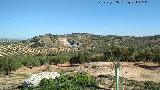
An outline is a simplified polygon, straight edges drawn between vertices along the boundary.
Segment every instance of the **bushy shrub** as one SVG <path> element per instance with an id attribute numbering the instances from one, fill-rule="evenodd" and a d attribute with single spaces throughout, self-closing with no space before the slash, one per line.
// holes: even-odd
<path id="1" fill-rule="evenodd" d="M 73 73 L 71 74 L 64 74 L 59 77 L 58 77 L 55 79 L 42 79 L 38 87 L 32 87 L 32 89 L 41 90 L 96 90 L 97 86 L 98 88 L 98 83 L 94 78 L 90 76 L 85 73 L 77 73 L 73 74 Z"/>
<path id="2" fill-rule="evenodd" d="M 51 65 L 56 64 L 55 56 L 49 56 L 48 59 L 48 63 Z"/>
<path id="3" fill-rule="evenodd" d="M 71 57 L 69 61 L 70 64 L 75 64 L 80 63 L 79 58 L 78 60 L 79 56 L 76 54 L 72 56 Z"/>
<path id="4" fill-rule="evenodd" d="M 47 63 L 49 63 L 49 57 L 47 56 L 41 56 L 37 57 L 39 61 L 41 66 Z"/>
<path id="5" fill-rule="evenodd" d="M 156 83 L 151 81 L 145 81 L 144 84 L 144 89 L 147 90 L 159 90 L 160 88 L 160 83 Z"/>
<path id="6" fill-rule="evenodd" d="M 61 64 L 65 63 L 69 61 L 69 57 L 64 55 L 55 55 L 57 56 L 53 56 L 50 60 L 50 64 L 57 64 L 55 65 L 60 64 Z"/>
<path id="7" fill-rule="evenodd" d="M 40 59 L 39 58 L 41 57 L 35 56 L 21 56 L 19 57 L 22 64 L 23 65 L 29 67 L 40 66 L 41 64 Z"/>
<path id="8" fill-rule="evenodd" d="M 75 54 L 70 58 L 69 63 L 71 64 L 75 64 L 79 63 L 79 64 L 87 62 L 91 62 L 91 60 L 89 52 L 80 52 Z"/>

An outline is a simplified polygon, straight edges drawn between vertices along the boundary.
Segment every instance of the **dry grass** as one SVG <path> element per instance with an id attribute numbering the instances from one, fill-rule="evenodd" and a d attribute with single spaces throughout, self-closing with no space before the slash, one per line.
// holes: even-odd
<path id="1" fill-rule="evenodd" d="M 9 90 L 16 89 L 16 88 L 24 79 L 28 78 L 28 76 L 24 74 L 12 74 L 8 76 L 2 75 L 0 77 L 0 90 L 7 90 L 5 89 Z"/>

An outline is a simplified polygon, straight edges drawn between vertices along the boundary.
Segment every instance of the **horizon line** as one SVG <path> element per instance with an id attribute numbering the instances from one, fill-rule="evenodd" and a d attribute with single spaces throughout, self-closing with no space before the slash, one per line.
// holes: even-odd
<path id="1" fill-rule="evenodd" d="M 83 33 L 81 32 L 76 32 L 78 33 L 74 32 L 72 33 L 65 33 L 61 34 L 51 33 L 47 33 L 43 34 L 35 35 L 28 37 L 24 38 L 20 38 L 8 37 L 0 37 L 0 39 L 7 39 L 11 40 L 9 39 L 14 40 L 24 40 L 29 39 L 36 36 L 44 35 L 48 34 L 57 35 L 61 35 L 74 34 L 88 34 L 95 35 L 108 36 L 126 36 L 133 37 L 131 36 L 136 37 L 142 37 L 153 36 L 160 35 L 160 34 L 146 35 L 123 35 L 109 34 L 97 34 L 84 32 Z"/>

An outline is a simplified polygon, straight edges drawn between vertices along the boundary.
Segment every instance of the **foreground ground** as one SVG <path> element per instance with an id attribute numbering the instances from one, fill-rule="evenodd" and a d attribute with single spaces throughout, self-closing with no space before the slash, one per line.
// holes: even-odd
<path id="1" fill-rule="evenodd" d="M 17 87 L 24 79 L 28 78 L 31 74 L 41 72 L 46 71 L 69 72 L 79 72 L 83 71 L 88 73 L 89 74 L 94 76 L 105 75 L 110 75 L 114 76 L 114 67 L 112 62 L 91 62 L 93 63 L 88 63 L 77 65 L 71 66 L 68 64 L 62 64 L 57 66 L 55 65 L 44 65 L 39 67 L 35 67 L 31 68 L 23 67 L 14 72 L 12 72 L 12 74 L 8 76 L 1 75 L 0 78 L 0 90 L 9 89 L 13 89 Z M 160 68 L 158 64 L 148 63 L 139 63 L 141 62 L 136 63 L 128 62 L 130 63 L 123 62 L 121 63 L 120 76 L 126 78 L 130 80 L 143 81 L 151 81 L 159 83 L 160 81 Z M 102 83 L 102 81 L 100 87 L 107 87 L 110 82 L 111 84 L 111 81 L 104 80 L 106 81 Z"/>

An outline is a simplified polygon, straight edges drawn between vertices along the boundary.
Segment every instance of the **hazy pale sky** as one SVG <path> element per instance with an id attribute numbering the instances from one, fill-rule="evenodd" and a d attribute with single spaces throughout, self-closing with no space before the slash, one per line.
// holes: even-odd
<path id="1" fill-rule="evenodd" d="M 107 34 L 116 35 L 129 35 L 144 36 L 149 35 L 160 34 L 160 0 L 146 0 L 149 2 L 145 4 L 144 3 L 138 4 L 130 4 L 132 5 L 127 4 L 127 0 L 120 0 L 118 1 L 123 1 L 125 3 L 121 4 L 114 3 L 110 5 L 108 4 L 100 4 L 97 2 L 102 1 L 109 1 L 107 2 L 113 1 L 117 1 L 115 0 L 0 0 L 0 38 L 29 38 L 36 35 L 49 33 L 56 34 L 64 34 L 78 32 L 82 32 L 96 34 L 109 35 Z M 135 2 L 137 0 L 128 0 L 130 1 L 134 1 Z"/>

